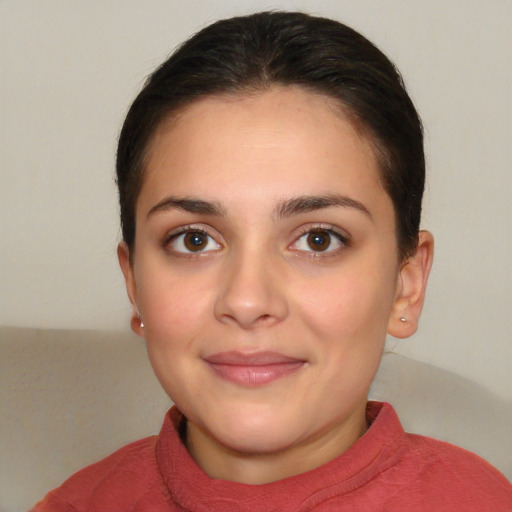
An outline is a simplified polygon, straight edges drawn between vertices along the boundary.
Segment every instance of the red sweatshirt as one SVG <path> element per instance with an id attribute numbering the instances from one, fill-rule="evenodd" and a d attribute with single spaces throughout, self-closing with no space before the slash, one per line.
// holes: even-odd
<path id="1" fill-rule="evenodd" d="M 180 440 L 178 429 L 182 416 L 175 407 L 167 414 L 160 434 L 128 445 L 101 461 L 78 472 L 34 507 L 33 512 L 168 512 L 173 511 L 218 512 L 284 512 L 327 511 L 374 512 L 385 511 L 402 512 L 421 511 L 512 512 L 512 487 L 505 477 L 478 456 L 449 444 L 424 437 L 405 433 L 393 408 L 388 404 L 370 402 L 368 406 L 369 430 L 348 451 L 325 465 L 306 473 L 265 485 L 249 485 L 209 478 L 195 463 Z"/>

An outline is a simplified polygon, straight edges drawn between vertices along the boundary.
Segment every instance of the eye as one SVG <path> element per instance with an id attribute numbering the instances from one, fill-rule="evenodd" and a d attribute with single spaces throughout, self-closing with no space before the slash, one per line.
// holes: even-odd
<path id="1" fill-rule="evenodd" d="M 332 252 L 342 248 L 348 245 L 348 241 L 347 238 L 336 232 L 331 229 L 323 228 L 317 228 L 309 230 L 298 238 L 292 245 L 293 249 L 301 251 L 321 253 Z"/>
<path id="2" fill-rule="evenodd" d="M 222 247 L 209 235 L 203 231 L 190 229 L 170 236 L 164 245 L 170 246 L 173 251 L 180 253 L 196 253 L 214 251 L 219 249 Z"/>

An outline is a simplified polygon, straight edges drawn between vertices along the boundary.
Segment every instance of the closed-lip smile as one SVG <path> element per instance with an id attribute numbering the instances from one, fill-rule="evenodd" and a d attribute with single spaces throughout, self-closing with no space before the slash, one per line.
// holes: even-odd
<path id="1" fill-rule="evenodd" d="M 299 370 L 307 361 L 291 357 L 276 352 L 266 351 L 251 353 L 243 353 L 235 351 L 223 352 L 213 354 L 203 359 L 217 375 L 224 379 L 233 383 L 247 387 L 254 387 L 261 386 L 276 380 L 287 376 Z"/>

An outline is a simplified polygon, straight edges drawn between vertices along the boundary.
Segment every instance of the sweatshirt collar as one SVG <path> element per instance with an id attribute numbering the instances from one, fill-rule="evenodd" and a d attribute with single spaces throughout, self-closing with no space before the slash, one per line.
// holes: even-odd
<path id="1" fill-rule="evenodd" d="M 159 469 L 163 479 L 173 499 L 186 510 L 205 512 L 213 510 L 222 510 L 226 512 L 253 512 L 257 510 L 274 510 L 287 511 L 308 510 L 331 497 L 344 494 L 364 485 L 381 472 L 397 463 L 406 449 L 406 435 L 394 410 L 390 404 L 377 402 L 368 402 L 366 414 L 371 427 L 356 443 L 345 452 L 326 464 L 308 472 L 268 484 L 258 485 L 251 485 L 210 478 L 195 462 L 180 439 L 179 430 L 183 417 L 179 410 L 174 406 L 167 414 L 156 445 L 156 453 Z"/>

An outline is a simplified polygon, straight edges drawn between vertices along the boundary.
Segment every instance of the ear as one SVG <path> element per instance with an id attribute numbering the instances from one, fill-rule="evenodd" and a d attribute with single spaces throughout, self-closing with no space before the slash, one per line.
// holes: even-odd
<path id="1" fill-rule="evenodd" d="M 138 335 L 143 337 L 144 333 L 139 312 L 136 304 L 137 294 L 133 265 L 132 260 L 130 257 L 130 250 L 125 242 L 121 242 L 118 246 L 117 253 L 119 262 L 125 281 L 126 291 L 132 307 L 131 319 L 130 321 L 131 329 Z"/>
<path id="2" fill-rule="evenodd" d="M 396 295 L 388 325 L 388 334 L 397 338 L 407 338 L 416 332 L 424 301 L 427 282 L 433 260 L 434 246 L 434 240 L 432 234 L 427 231 L 420 231 L 417 249 L 415 253 L 404 262 L 399 272 Z"/>

